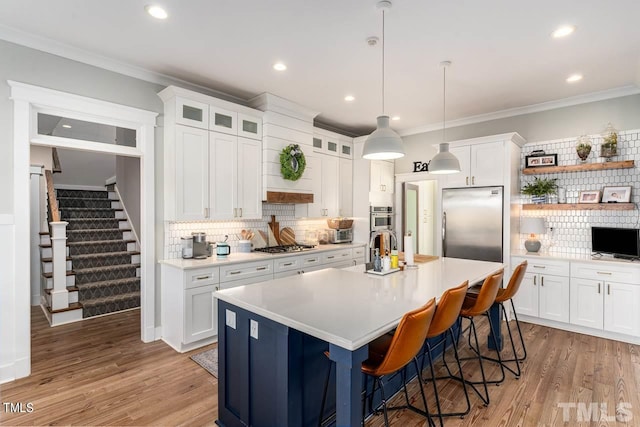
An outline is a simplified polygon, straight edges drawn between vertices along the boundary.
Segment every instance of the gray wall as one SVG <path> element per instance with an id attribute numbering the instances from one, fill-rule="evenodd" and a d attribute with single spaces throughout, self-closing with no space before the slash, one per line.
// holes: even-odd
<path id="1" fill-rule="evenodd" d="M 59 159 L 62 172 L 54 175 L 54 183 L 57 185 L 82 185 L 89 186 L 104 187 L 106 180 L 116 175 L 116 156 L 111 154 L 99 153 L 84 151 L 64 149 L 57 149 Z"/>
<path id="2" fill-rule="evenodd" d="M 140 227 L 140 159 L 136 158 L 117 156 L 116 161 L 116 184 L 121 197 L 121 201 L 125 208 L 131 221 L 131 224 L 137 236 L 139 237 Z"/>
<path id="3" fill-rule="evenodd" d="M 529 142 L 542 141 L 579 136 L 583 134 L 597 134 L 603 131 L 609 121 L 619 130 L 629 130 L 640 129 L 640 94 L 622 97 L 551 110 L 527 114 L 446 129 L 446 141 L 452 141 L 511 132 L 517 132 Z M 407 136 L 402 138 L 405 143 L 406 156 L 395 161 L 395 173 L 401 173 L 413 172 L 413 161 L 429 161 L 438 150 L 432 146 L 442 142 L 442 130 L 428 132 Z"/>

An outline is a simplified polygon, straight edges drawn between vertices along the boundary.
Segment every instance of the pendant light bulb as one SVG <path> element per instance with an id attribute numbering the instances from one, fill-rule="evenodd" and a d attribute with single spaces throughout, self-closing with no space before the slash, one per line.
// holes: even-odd
<path id="1" fill-rule="evenodd" d="M 382 10 L 382 114 L 377 117 L 377 129 L 366 139 L 363 149 L 363 158 L 370 160 L 387 160 L 396 159 L 404 156 L 405 154 L 403 143 L 399 135 L 389 127 L 389 116 L 385 114 L 384 94 L 385 90 L 385 12 L 391 7 L 392 3 L 387 0 L 383 0 L 377 3 L 377 8 Z"/>
<path id="2" fill-rule="evenodd" d="M 440 64 L 443 68 L 443 118 L 442 141 L 439 145 L 439 151 L 433 158 L 429 164 L 428 171 L 434 174 L 448 174 L 459 173 L 461 170 L 458 159 L 449 150 L 449 143 L 446 142 L 445 132 L 446 134 L 446 69 L 451 65 L 451 61 L 444 61 Z"/>

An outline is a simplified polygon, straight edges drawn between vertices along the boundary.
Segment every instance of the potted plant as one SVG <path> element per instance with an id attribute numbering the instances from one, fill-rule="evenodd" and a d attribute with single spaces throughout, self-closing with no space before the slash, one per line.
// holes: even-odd
<path id="1" fill-rule="evenodd" d="M 528 183 L 523 187 L 521 191 L 523 194 L 531 196 L 532 203 L 541 204 L 547 202 L 547 196 L 550 194 L 555 194 L 558 187 L 555 179 L 542 179 L 535 177 L 533 182 Z"/>
<path id="2" fill-rule="evenodd" d="M 602 136 L 603 137 L 603 141 L 601 145 L 601 157 L 605 157 L 606 161 L 611 161 L 611 157 L 616 156 L 617 154 L 617 146 L 618 138 L 617 131 L 609 122 L 605 131 Z"/>

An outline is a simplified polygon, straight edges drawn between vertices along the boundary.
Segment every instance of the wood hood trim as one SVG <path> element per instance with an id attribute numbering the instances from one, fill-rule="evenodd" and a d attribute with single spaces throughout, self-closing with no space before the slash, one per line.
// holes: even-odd
<path id="1" fill-rule="evenodd" d="M 267 196 L 265 201 L 269 203 L 287 203 L 291 204 L 300 203 L 314 203 L 314 194 L 299 193 L 283 192 L 267 191 Z"/>

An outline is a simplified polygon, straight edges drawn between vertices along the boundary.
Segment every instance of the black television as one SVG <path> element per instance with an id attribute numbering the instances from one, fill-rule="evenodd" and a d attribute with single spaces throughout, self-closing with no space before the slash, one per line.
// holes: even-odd
<path id="1" fill-rule="evenodd" d="M 615 257 L 633 259 L 640 258 L 640 229 L 622 228 L 598 227 L 591 227 L 592 243 L 592 250 L 594 253 L 607 254 L 613 254 Z"/>

